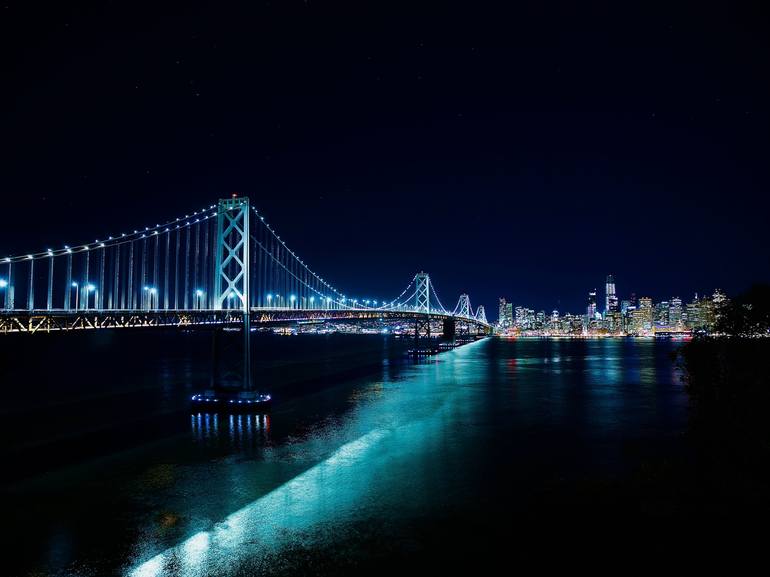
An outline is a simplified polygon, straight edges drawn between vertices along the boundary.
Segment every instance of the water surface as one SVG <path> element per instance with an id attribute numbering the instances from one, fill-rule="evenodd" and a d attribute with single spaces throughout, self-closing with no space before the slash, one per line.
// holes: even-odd
<path id="1" fill-rule="evenodd" d="M 359 572 L 408 566 L 451 567 L 457 561 L 533 556 L 555 542 L 560 550 L 585 550 L 586 528 L 601 525 L 595 536 L 613 539 L 613 533 L 656 523 L 657 510 L 671 517 L 676 497 L 647 494 L 636 482 L 652 469 L 687 457 L 687 397 L 671 355 L 677 343 L 646 340 L 483 340 L 417 364 L 404 359 L 400 342 L 380 336 L 256 337 L 258 380 L 279 399 L 270 416 L 217 416 L 190 412 L 186 399 L 207 382 L 207 337 L 160 333 L 141 335 L 83 335 L 75 345 L 59 339 L 41 340 L 51 362 L 23 372 L 5 365 L 3 376 L 20 385 L 3 406 L 4 460 L 13 472 L 3 487 L 6 517 L 23 537 L 11 557 L 14 574 L 180 576 Z M 10 344 L 15 358 L 32 355 L 26 337 Z M 80 360 L 67 361 L 76 346 Z"/>

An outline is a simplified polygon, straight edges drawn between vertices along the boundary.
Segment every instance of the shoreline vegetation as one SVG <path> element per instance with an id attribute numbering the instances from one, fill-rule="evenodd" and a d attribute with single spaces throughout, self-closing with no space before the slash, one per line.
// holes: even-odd
<path id="1" fill-rule="evenodd" d="M 766 510 L 770 504 L 770 420 L 768 416 L 770 403 L 770 286 L 758 285 L 729 303 L 717 326 L 719 336 L 698 336 L 685 344 L 678 350 L 678 361 L 683 370 L 686 390 L 691 400 L 691 434 L 695 442 L 698 459 L 716 485 L 728 498 L 727 507 L 737 515 L 742 508 L 733 504 L 747 499 L 753 508 Z"/>

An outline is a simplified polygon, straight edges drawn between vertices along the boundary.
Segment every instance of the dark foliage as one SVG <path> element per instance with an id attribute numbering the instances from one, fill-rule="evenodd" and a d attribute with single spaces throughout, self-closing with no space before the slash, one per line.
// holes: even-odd
<path id="1" fill-rule="evenodd" d="M 754 336 L 760 334 L 766 335 L 770 333 L 770 285 L 764 284 L 753 285 L 750 290 L 731 301 L 721 312 L 717 325 L 718 332 L 739 336 Z"/>
<path id="2" fill-rule="evenodd" d="M 770 471 L 770 373 L 770 338 L 757 336 L 766 333 L 770 327 L 770 286 L 758 285 L 726 305 L 720 317 L 718 331 L 732 336 L 696 338 L 681 349 L 680 353 L 686 373 L 687 389 L 694 403 L 693 423 L 700 439 L 705 442 L 709 452 L 719 460 L 728 459 L 733 466 L 765 474 Z"/>

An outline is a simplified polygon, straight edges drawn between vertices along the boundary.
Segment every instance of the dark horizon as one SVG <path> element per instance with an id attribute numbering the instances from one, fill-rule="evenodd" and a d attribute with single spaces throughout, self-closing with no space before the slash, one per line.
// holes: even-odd
<path id="1" fill-rule="evenodd" d="M 620 299 L 632 292 L 658 300 L 723 290 L 731 296 L 770 278 L 765 228 L 768 210 L 770 135 L 768 53 L 759 5 L 701 4 L 548 8 L 536 3 L 498 12 L 451 7 L 365 7 L 350 3 L 290 2 L 222 10 L 210 3 L 181 8 L 133 5 L 52 6 L 43 13 L 19 2 L 6 5 L 1 26 L 11 66 L 3 99 L 4 167 L 0 180 L 5 218 L 0 231 L 0 257 L 84 242 L 185 214 L 236 192 L 248 196 L 303 259 L 346 293 L 374 298 L 392 298 L 419 269 L 430 272 L 447 307 L 464 291 L 496 318 L 497 298 L 539 310 L 583 311 L 588 291 L 596 287 L 601 304 L 605 275 L 613 272 Z"/>

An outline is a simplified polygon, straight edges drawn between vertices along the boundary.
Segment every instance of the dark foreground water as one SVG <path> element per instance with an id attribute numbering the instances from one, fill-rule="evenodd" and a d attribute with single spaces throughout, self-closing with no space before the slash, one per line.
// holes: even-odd
<path id="1" fill-rule="evenodd" d="M 545 567 L 560 561 L 596 563 L 620 558 L 638 563 L 671 554 L 688 557 L 688 547 L 712 543 L 722 511 L 703 506 L 710 489 L 698 488 L 688 427 L 688 400 L 671 355 L 677 343 L 640 340 L 483 340 L 418 364 L 403 359 L 401 342 L 378 336 L 256 336 L 258 381 L 273 392 L 278 402 L 270 416 L 220 416 L 190 413 L 188 397 L 207 383 L 209 341 L 206 335 L 173 332 L 115 333 L 8 338 L 3 341 L 0 374 L 3 383 L 2 432 L 4 554 L 1 575 L 74 575 L 191 576 L 401 573 L 418 569 L 482 570 L 534 560 Z"/>

